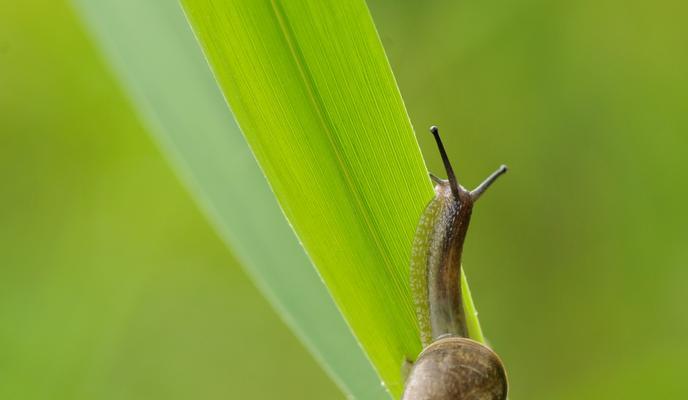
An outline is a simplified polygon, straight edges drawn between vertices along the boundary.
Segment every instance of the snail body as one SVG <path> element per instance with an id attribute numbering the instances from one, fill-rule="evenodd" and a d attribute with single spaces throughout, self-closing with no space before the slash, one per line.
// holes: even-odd
<path id="1" fill-rule="evenodd" d="M 410 283 L 415 305 L 421 340 L 424 349 L 414 364 L 408 377 L 402 400 L 505 400 L 507 392 L 507 381 L 505 369 L 497 354 L 485 345 L 469 339 L 461 288 L 461 257 L 474 203 L 497 178 L 507 170 L 503 165 L 474 190 L 468 191 L 459 184 L 450 163 L 436 127 L 432 127 L 431 131 L 435 138 L 446 169 L 448 180 L 443 180 L 431 175 L 435 184 L 435 196 L 421 216 L 415 235 L 411 260 Z"/>

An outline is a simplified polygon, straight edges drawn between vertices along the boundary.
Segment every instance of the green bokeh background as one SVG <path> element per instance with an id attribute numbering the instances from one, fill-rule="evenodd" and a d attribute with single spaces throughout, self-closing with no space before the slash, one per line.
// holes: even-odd
<path id="1" fill-rule="evenodd" d="M 688 311 L 688 215 L 686 211 L 688 134 L 688 6 L 678 1 L 635 2 L 604 0 L 501 2 L 497 1 L 372 2 L 371 7 L 430 169 L 443 171 L 426 126 L 440 125 L 459 176 L 470 187 L 504 162 L 512 169 L 476 206 L 463 258 L 486 335 L 510 368 L 511 399 L 680 399 L 688 394 Z"/>
<path id="2" fill-rule="evenodd" d="M 571 2 L 419 1 L 373 1 L 369 3 L 430 168 L 441 173 L 441 164 L 425 127 L 439 124 L 461 181 L 471 187 L 504 161 L 512 170 L 478 204 L 465 251 L 465 263 L 485 332 L 509 367 L 513 399 L 679 399 L 688 391 L 687 371 L 688 303 L 688 220 L 685 209 L 688 137 L 688 7 L 677 1 L 637 2 L 576 0 Z M 67 2 L 0 0 L 0 373 L 0 399 L 112 399 L 339 398 L 343 397 L 265 302 L 198 211 L 145 130 Z"/>
<path id="3" fill-rule="evenodd" d="M 263 299 L 198 210 L 151 139 L 67 2 L 31 1 L 18 3 L 1 0 L 0 7 L 0 256 L 0 399 L 198 399 L 343 398 L 339 391 Z"/>

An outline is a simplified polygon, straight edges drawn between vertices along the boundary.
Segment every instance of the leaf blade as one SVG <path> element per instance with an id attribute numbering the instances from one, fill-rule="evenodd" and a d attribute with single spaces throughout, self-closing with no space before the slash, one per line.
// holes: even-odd
<path id="1" fill-rule="evenodd" d="M 359 1 L 329 2 L 224 2 L 189 0 L 183 2 L 188 16 L 233 110 L 280 203 L 338 304 L 390 391 L 398 397 L 402 388 L 401 365 L 405 359 L 415 357 L 420 348 L 408 287 L 408 259 L 417 218 L 432 193 L 425 167 L 401 99 L 365 4 Z"/>
<path id="2" fill-rule="evenodd" d="M 75 4 L 150 130 L 213 224 L 264 293 L 286 321 L 344 390 L 357 398 L 368 399 L 388 398 L 369 362 L 361 351 L 283 216 L 221 95 L 176 1 L 140 2 L 133 0 L 77 0 Z"/>

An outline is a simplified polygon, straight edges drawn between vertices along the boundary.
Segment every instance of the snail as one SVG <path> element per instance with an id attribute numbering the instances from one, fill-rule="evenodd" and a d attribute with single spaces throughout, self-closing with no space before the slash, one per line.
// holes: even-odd
<path id="1" fill-rule="evenodd" d="M 447 181 L 430 174 L 435 184 L 435 196 L 421 216 L 415 235 L 411 260 L 410 282 L 415 305 L 423 350 L 413 365 L 407 378 L 402 400 L 506 400 L 508 386 L 505 368 L 498 355 L 488 347 L 469 338 L 461 291 L 461 259 L 463 246 L 474 204 L 499 176 L 506 172 L 507 168 L 503 165 L 475 189 L 470 192 L 459 184 L 449 161 L 437 128 L 433 126 L 430 130 L 434 136 L 446 170 Z"/>

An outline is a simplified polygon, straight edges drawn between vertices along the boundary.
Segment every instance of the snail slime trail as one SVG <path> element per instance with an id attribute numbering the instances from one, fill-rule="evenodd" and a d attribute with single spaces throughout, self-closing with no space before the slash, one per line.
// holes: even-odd
<path id="1" fill-rule="evenodd" d="M 468 331 L 461 290 L 461 256 L 474 204 L 499 176 L 506 172 L 507 168 L 503 165 L 471 192 L 459 184 L 442 142 L 437 128 L 433 126 L 430 130 L 434 137 L 446 170 L 447 180 L 430 175 L 435 184 L 435 196 L 427 206 L 420 218 L 414 239 L 411 259 L 410 284 L 415 306 L 423 350 L 413 365 L 406 382 L 402 400 L 506 400 L 508 386 L 505 368 L 497 354 L 486 346 L 468 338 Z"/>

